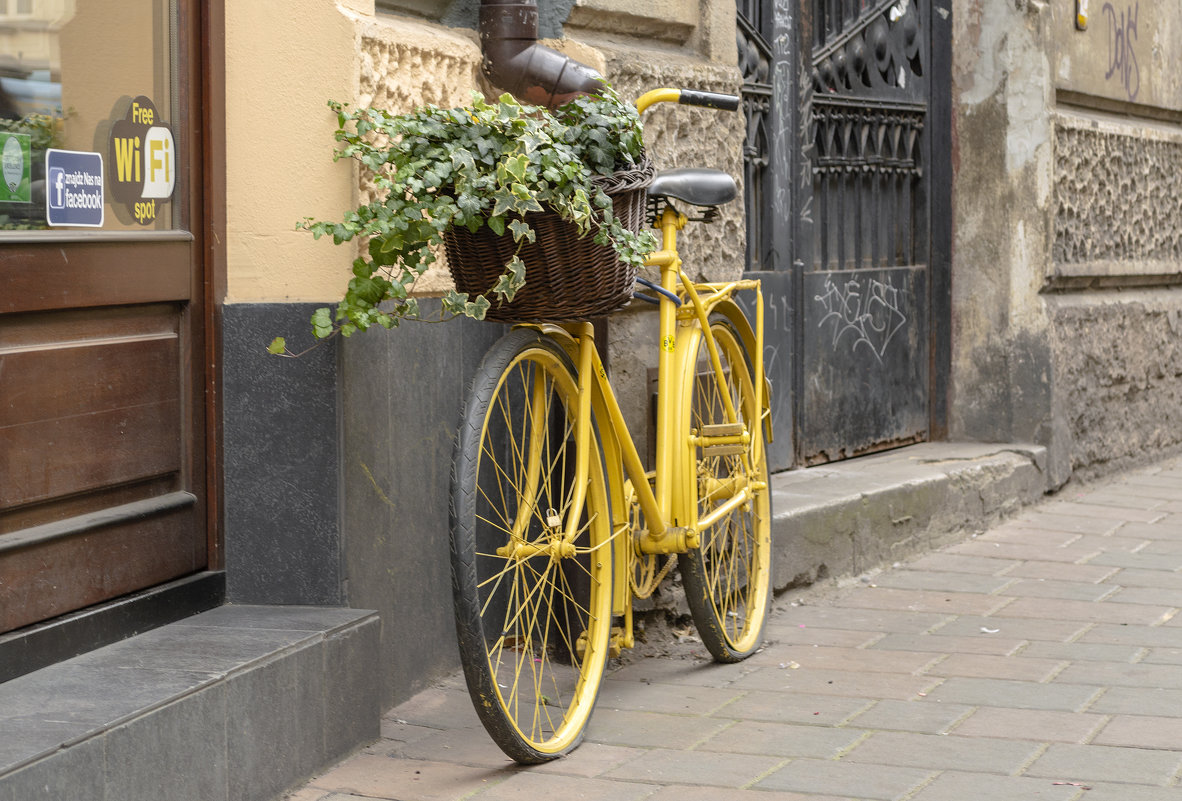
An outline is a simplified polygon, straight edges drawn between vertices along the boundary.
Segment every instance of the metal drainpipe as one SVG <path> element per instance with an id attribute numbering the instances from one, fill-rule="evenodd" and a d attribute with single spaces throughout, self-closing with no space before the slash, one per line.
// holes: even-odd
<path id="1" fill-rule="evenodd" d="M 506 90 L 523 102 L 554 108 L 582 94 L 596 94 L 599 90 L 601 77 L 597 71 L 537 42 L 538 10 L 535 0 L 481 0 L 479 29 L 483 56 L 483 73 L 494 85 Z"/>

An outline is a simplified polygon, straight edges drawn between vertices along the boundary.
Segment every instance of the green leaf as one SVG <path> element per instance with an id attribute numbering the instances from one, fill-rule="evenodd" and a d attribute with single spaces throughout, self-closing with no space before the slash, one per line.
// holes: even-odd
<path id="1" fill-rule="evenodd" d="M 470 151 L 466 149 L 457 149 L 451 153 L 451 162 L 454 168 L 458 170 L 463 169 L 475 169 L 475 161 Z"/>
<path id="2" fill-rule="evenodd" d="M 490 301 L 482 295 L 477 297 L 475 301 L 466 303 L 462 312 L 467 316 L 477 320 L 484 320 L 487 311 L 491 306 Z"/>
<path id="3" fill-rule="evenodd" d="M 471 195 L 463 194 L 456 198 L 456 204 L 462 214 L 466 217 L 478 216 L 482 209 L 482 203 L 479 199 Z"/>
<path id="4" fill-rule="evenodd" d="M 492 213 L 492 217 L 498 217 L 514 210 L 518 201 L 513 194 L 506 190 L 501 189 L 491 195 L 494 202 L 494 207 Z"/>
<path id="5" fill-rule="evenodd" d="M 395 233 L 382 238 L 381 240 L 380 253 L 389 253 L 403 248 L 404 242 L 403 237 Z"/>
<path id="6" fill-rule="evenodd" d="M 311 321 L 315 337 L 319 339 L 327 338 L 333 331 L 335 326 L 328 308 L 323 307 L 317 309 L 312 316 Z"/>
<path id="7" fill-rule="evenodd" d="M 498 279 L 492 291 L 506 302 L 512 301 L 517 292 L 525 285 L 526 268 L 524 262 L 515 255 L 506 266 L 506 270 Z"/>
<path id="8" fill-rule="evenodd" d="M 528 224 L 521 220 L 511 220 L 507 226 L 512 230 L 514 240 L 519 243 L 524 239 L 530 243 L 536 242 L 536 233 Z"/>
<path id="9" fill-rule="evenodd" d="M 505 229 L 505 218 L 502 216 L 492 216 L 487 219 L 487 226 L 498 236 L 503 236 Z M 514 223 L 510 223 L 511 227 Z"/>
<path id="10" fill-rule="evenodd" d="M 449 290 L 441 299 L 442 306 L 446 312 L 453 314 L 464 314 L 468 297 L 468 293 L 461 293 L 454 290 Z"/>
<path id="11" fill-rule="evenodd" d="M 267 349 L 268 353 L 275 355 L 282 355 L 286 353 L 286 347 L 285 338 L 281 337 L 276 337 L 269 345 Z"/>
<path id="12" fill-rule="evenodd" d="M 529 164 L 529 158 L 525 155 L 520 155 L 516 157 L 508 159 L 505 163 L 506 169 L 509 175 L 518 182 L 524 181 Z"/>

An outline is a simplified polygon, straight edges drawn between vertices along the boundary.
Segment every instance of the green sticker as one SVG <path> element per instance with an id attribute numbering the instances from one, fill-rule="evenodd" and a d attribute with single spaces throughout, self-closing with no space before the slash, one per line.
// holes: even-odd
<path id="1" fill-rule="evenodd" d="M 0 187 L 0 202 L 14 202 L 27 203 L 31 202 L 31 157 L 30 134 L 0 132 Z"/>

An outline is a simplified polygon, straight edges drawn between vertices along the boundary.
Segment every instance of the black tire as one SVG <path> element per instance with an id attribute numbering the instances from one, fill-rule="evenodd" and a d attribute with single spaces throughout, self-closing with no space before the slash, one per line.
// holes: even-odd
<path id="1" fill-rule="evenodd" d="M 575 490 L 574 410 L 578 399 L 574 370 L 565 352 L 552 340 L 531 329 L 515 329 L 505 336 L 486 355 L 470 387 L 454 453 L 450 506 L 452 578 L 461 661 L 474 707 L 491 737 L 509 757 L 527 765 L 552 760 L 578 745 L 594 705 L 608 655 L 611 630 L 611 523 L 604 477 L 593 421 L 586 498 L 574 529 L 574 541 L 563 540 Z"/>
<path id="2" fill-rule="evenodd" d="M 694 386 L 687 404 L 685 436 L 704 425 L 727 422 L 720 394 L 727 391 L 752 441 L 741 454 L 712 455 L 696 448 L 695 500 L 700 518 L 731 497 L 735 486 L 754 486 L 753 499 L 726 514 L 719 522 L 701 533 L 700 547 L 678 557 L 688 604 L 701 639 L 717 662 L 739 662 L 759 649 L 771 599 L 771 503 L 766 460 L 766 440 L 759 410 L 755 408 L 751 361 L 742 340 L 725 317 L 710 321 L 725 376 L 722 388 L 710 365 L 705 337 L 700 334 L 696 357 L 685 365 L 687 386 Z"/>

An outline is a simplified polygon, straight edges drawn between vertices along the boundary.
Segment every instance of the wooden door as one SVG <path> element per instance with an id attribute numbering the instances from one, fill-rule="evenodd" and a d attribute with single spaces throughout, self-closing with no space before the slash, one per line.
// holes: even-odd
<path id="1" fill-rule="evenodd" d="M 0 633 L 17 629 L 204 570 L 212 555 L 206 525 L 204 328 L 201 222 L 200 28 L 196 4 L 185 0 L 89 0 L 77 3 L 8 4 L 0 20 L 0 61 L 3 65 L 0 142 L 6 193 L 0 191 Z"/>

